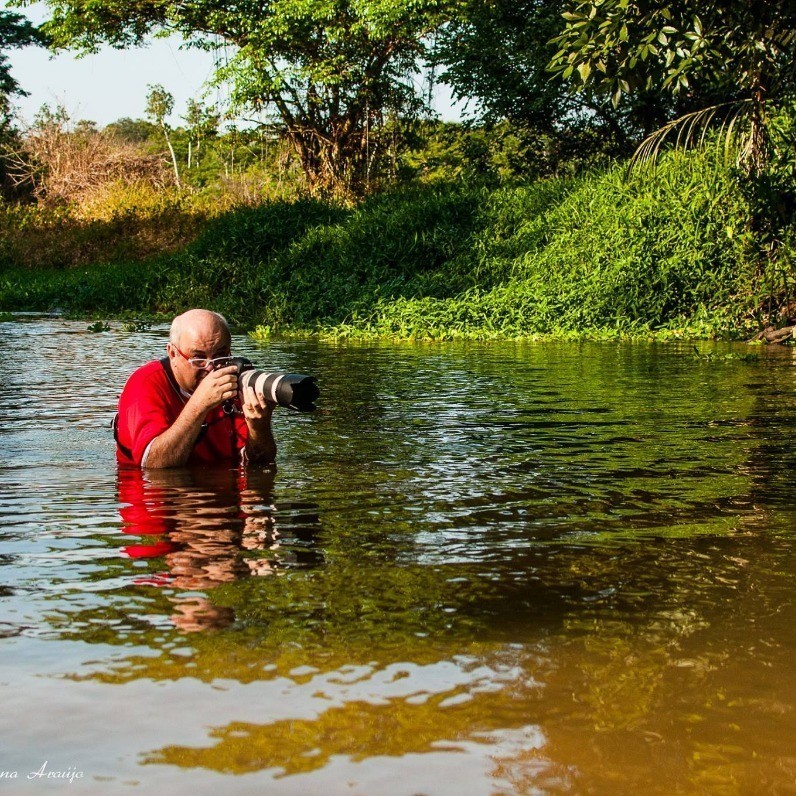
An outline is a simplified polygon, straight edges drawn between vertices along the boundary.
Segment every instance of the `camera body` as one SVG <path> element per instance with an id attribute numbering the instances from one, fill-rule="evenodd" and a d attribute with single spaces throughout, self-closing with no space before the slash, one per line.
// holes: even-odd
<path id="1" fill-rule="evenodd" d="M 271 372 L 256 369 L 251 361 L 244 357 L 231 357 L 227 366 L 235 365 L 238 370 L 238 383 L 241 396 L 248 387 L 253 387 L 256 393 L 281 406 L 301 412 L 311 412 L 317 408 L 315 404 L 320 392 L 314 377 L 302 374 Z"/>

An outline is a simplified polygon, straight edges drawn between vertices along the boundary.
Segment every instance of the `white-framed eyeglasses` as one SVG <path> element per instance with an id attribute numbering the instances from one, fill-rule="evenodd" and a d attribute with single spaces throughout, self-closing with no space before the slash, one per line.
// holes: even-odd
<path id="1" fill-rule="evenodd" d="M 200 370 L 214 370 L 220 368 L 227 367 L 235 364 L 232 357 L 228 355 L 214 358 L 198 357 L 189 357 L 179 349 L 176 345 L 172 344 L 175 350 L 193 367 Z"/>

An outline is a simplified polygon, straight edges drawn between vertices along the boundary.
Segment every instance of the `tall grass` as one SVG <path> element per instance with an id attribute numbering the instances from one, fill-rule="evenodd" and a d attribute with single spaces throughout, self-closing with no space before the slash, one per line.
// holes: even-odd
<path id="1" fill-rule="evenodd" d="M 0 199 L 0 272 L 11 269 L 29 270 L 82 268 L 105 262 L 138 261 L 161 254 L 181 250 L 198 236 L 207 223 L 207 211 L 193 199 L 174 190 L 158 191 L 143 183 L 109 183 L 78 207 L 63 205 L 5 204 Z"/>
<path id="2" fill-rule="evenodd" d="M 761 292 L 794 279 L 781 263 L 794 261 L 787 245 L 776 275 L 762 273 L 748 223 L 749 209 L 730 172 L 708 164 L 700 154 L 670 154 L 655 168 L 626 177 L 621 167 L 577 178 L 543 180 L 527 186 L 492 189 L 453 185 L 421 188 L 373 197 L 355 208 L 302 199 L 234 210 L 208 222 L 199 238 L 181 252 L 140 263 L 100 265 L 57 273 L 7 269 L 0 274 L 0 310 L 59 308 L 98 315 L 128 312 L 170 313 L 198 305 L 216 308 L 236 323 L 281 331 L 302 330 L 341 336 L 387 336 L 424 339 L 590 334 L 597 335 L 668 333 L 731 335 L 744 332 L 750 308 L 759 305 Z"/>

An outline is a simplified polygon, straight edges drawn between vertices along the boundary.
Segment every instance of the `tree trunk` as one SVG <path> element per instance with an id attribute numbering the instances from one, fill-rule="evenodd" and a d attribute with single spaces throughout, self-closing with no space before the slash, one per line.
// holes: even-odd
<path id="1" fill-rule="evenodd" d="M 168 134 L 168 129 L 164 123 L 163 126 L 164 135 L 171 155 L 176 185 L 178 189 L 181 189 L 181 182 L 179 172 L 178 164 L 175 152 Z"/>

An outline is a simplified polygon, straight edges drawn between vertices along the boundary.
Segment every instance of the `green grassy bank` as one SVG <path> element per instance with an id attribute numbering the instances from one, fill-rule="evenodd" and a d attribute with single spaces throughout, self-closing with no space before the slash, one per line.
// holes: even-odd
<path id="1" fill-rule="evenodd" d="M 626 177 L 623 169 L 523 186 L 495 188 L 452 186 L 423 187 L 372 197 L 353 209 L 305 199 L 234 210 L 207 221 L 196 239 L 181 250 L 139 261 L 127 260 L 59 268 L 25 267 L 6 258 L 0 271 L 0 311 L 60 309 L 75 314 L 98 316 L 170 314 L 194 306 L 214 307 L 239 326 L 284 332 L 306 330 L 346 336 L 378 335 L 417 339 L 649 334 L 734 337 L 747 334 L 760 323 L 753 311 L 767 295 L 783 296 L 793 282 L 792 247 L 784 242 L 774 265 L 762 268 L 759 247 L 748 230 L 750 211 L 729 170 L 714 167 L 703 155 L 670 154 L 657 168 Z"/>

